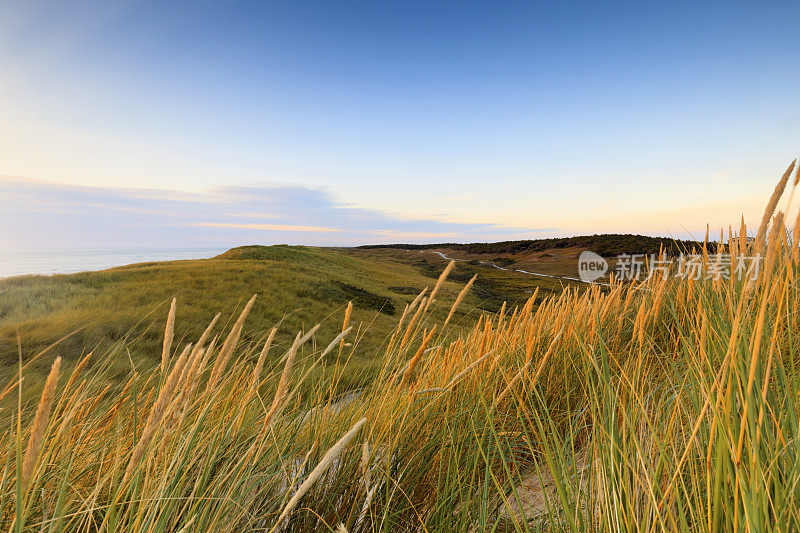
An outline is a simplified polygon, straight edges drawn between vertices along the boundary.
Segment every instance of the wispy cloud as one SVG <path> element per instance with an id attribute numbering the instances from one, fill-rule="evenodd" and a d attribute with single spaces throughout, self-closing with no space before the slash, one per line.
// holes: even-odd
<path id="1" fill-rule="evenodd" d="M 276 231 L 297 232 L 337 232 L 342 230 L 329 227 L 292 225 L 284 224 L 256 224 L 234 223 L 205 222 L 196 224 L 198 226 L 207 227 L 230 228 Z"/>
<path id="2" fill-rule="evenodd" d="M 486 241 L 535 236 L 554 230 L 502 226 L 493 224 L 448 222 L 431 219 L 409 219 L 374 210 L 359 208 L 341 203 L 328 191 L 292 185 L 272 185 L 216 188 L 202 194 L 152 189 L 136 189 L 72 186 L 6 177 L 0 179 L 0 223 L 6 230 L 0 236 L 0 244 L 7 247 L 49 247 L 202 246 L 206 245 L 223 246 L 256 243 L 274 244 L 347 245 L 396 242 Z"/>
<path id="3" fill-rule="evenodd" d="M 375 230 L 373 233 L 390 238 L 397 239 L 430 240 L 453 239 L 459 237 L 458 233 L 447 232 L 443 233 L 415 232 L 401 232 L 389 230 Z"/>

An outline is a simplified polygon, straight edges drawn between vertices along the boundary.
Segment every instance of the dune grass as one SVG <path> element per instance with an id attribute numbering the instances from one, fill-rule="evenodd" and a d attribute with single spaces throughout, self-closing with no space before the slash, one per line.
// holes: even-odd
<path id="1" fill-rule="evenodd" d="M 658 276 L 636 283 L 614 283 L 610 289 L 571 290 L 480 318 L 471 329 L 451 336 L 441 323 L 448 310 L 440 295 L 432 304 L 425 290 L 397 317 L 377 367 L 366 371 L 363 389 L 342 394 L 337 381 L 314 381 L 311 370 L 328 360 L 340 376 L 359 347 L 346 341 L 355 333 L 346 320 L 315 347 L 307 330 L 296 334 L 290 346 L 266 346 L 276 357 L 261 357 L 258 349 L 242 343 L 238 327 L 222 339 L 215 328 L 194 343 L 183 341 L 180 305 L 163 365 L 130 373 L 121 391 L 108 385 L 109 366 L 102 363 L 62 375 L 56 362 L 41 400 L 37 412 L 3 412 L 11 422 L 0 449 L 0 506 L 5 527 L 18 531 L 520 531 L 543 530 L 646 531 L 795 530 L 800 516 L 798 325 L 800 264 L 797 222 L 791 234 L 774 198 L 753 243 L 732 232 L 723 250 L 734 263 L 739 256 L 761 254 L 766 258 L 756 277 L 709 280 Z M 12 380 L 4 393 L 19 396 L 26 383 Z M 775 192 L 780 198 L 789 174 Z"/>
<path id="2" fill-rule="evenodd" d="M 177 340 L 196 339 L 216 313 L 223 313 L 219 329 L 224 331 L 252 293 L 260 294 L 241 335 L 246 346 L 257 345 L 264 333 L 280 323 L 274 344 L 288 349 L 296 331 L 321 323 L 320 339 L 336 334 L 338 325 L 328 318 L 341 315 L 349 301 L 353 304 L 352 321 L 356 326 L 360 347 L 352 360 L 372 369 L 403 308 L 426 286 L 432 287 L 447 262 L 432 254 L 404 254 L 398 251 L 368 251 L 279 245 L 235 248 L 213 259 L 138 264 L 95 272 L 49 276 L 22 276 L 0 280 L 0 381 L 8 381 L 15 370 L 19 339 L 25 362 L 56 341 L 48 356 L 62 356 L 65 370 L 71 369 L 87 352 L 94 351 L 93 361 L 111 359 L 115 365 L 109 371 L 112 378 L 124 382 L 130 369 L 129 355 L 140 369 L 160 363 L 164 315 L 173 297 L 179 303 Z M 560 292 L 557 282 L 498 272 L 487 272 L 451 320 L 457 328 L 474 322 L 484 309 L 499 309 L 504 300 L 515 303 L 540 286 L 540 294 Z M 469 265 L 460 264 L 443 288 L 443 296 L 451 298 L 461 289 L 461 280 L 474 274 Z M 43 381 L 49 370 L 48 360 L 38 359 L 28 369 L 30 377 Z M 359 381 L 357 374 L 348 372 L 341 378 Z M 447 310 L 440 310 L 437 318 L 444 319 Z"/>

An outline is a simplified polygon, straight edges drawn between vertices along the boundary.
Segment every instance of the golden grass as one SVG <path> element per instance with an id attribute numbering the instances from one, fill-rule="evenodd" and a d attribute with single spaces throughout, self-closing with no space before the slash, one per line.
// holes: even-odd
<path id="1" fill-rule="evenodd" d="M 475 274 L 462 289 L 459 293 L 450 310 L 444 323 L 443 328 L 446 327 L 454 315 L 456 310 L 467 294 L 477 278 L 477 274 Z"/>
<path id="2" fill-rule="evenodd" d="M 46 381 L 44 388 L 31 429 L 27 447 L 22 464 L 21 479 L 21 484 L 23 488 L 27 486 L 30 479 L 44 443 L 45 432 L 48 425 L 61 365 L 61 358 L 56 358 Z"/>
<path id="3" fill-rule="evenodd" d="M 367 420 L 366 418 L 362 418 L 327 451 L 317 466 L 311 472 L 306 479 L 297 490 L 281 513 L 276 523 L 270 531 L 274 531 L 292 511 L 303 496 L 314 484 L 334 463 Z"/>
<path id="4" fill-rule="evenodd" d="M 791 175 L 791 167 L 768 202 L 763 242 L 748 243 L 744 224 L 723 243 L 732 269 L 741 255 L 766 254 L 757 278 L 691 279 L 672 277 L 574 289 L 482 316 L 470 330 L 447 337 L 432 316 L 440 286 L 453 267 L 451 262 L 432 292 L 422 291 L 403 312 L 379 362 L 365 377 L 363 388 L 338 397 L 336 384 L 307 382 L 334 349 L 337 376 L 359 348 L 360 328 L 346 309 L 341 331 L 321 350 L 315 344 L 319 326 L 294 333 L 294 341 L 282 358 L 267 357 L 277 330 L 272 329 L 260 349 L 239 346 L 239 338 L 252 298 L 219 348 L 213 322 L 195 344 L 179 342 L 176 358 L 164 357 L 164 367 L 142 372 L 133 369 L 122 387 L 109 386 L 105 365 L 81 363 L 62 390 L 55 389 L 60 363 L 55 362 L 32 423 L 8 428 L 1 453 L 0 504 L 4 523 L 19 531 L 267 531 L 274 530 L 415 531 L 537 530 L 642 531 L 795 530 L 800 522 L 800 269 L 797 251 L 797 228 L 786 228 L 784 214 L 776 210 Z M 170 307 L 162 354 L 181 326 Z M 345 335 L 356 330 L 353 342 L 344 343 Z M 728 259 L 719 253 L 707 261 Z M 24 458 L 21 443 L 29 435 Z"/>
<path id="5" fill-rule="evenodd" d="M 174 327 L 176 307 L 177 302 L 176 298 L 173 298 L 171 303 L 165 330 L 161 361 L 162 369 L 166 369 L 168 364 L 168 360 L 174 336 Z"/>

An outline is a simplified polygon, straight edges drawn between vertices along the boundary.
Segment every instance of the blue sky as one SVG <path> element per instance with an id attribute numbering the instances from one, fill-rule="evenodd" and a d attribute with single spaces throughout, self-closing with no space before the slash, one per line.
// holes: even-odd
<path id="1" fill-rule="evenodd" d="M 376 2 L 207 3 L 203 2 L 34 2 L 0 2 L 0 185 L 2 216 L 13 223 L 0 239 L 7 246 L 85 243 L 99 246 L 164 241 L 162 245 L 267 243 L 352 244 L 367 242 L 482 240 L 609 232 L 683 235 L 737 222 L 741 213 L 754 223 L 780 172 L 796 154 L 800 137 L 800 31 L 800 2 L 564 2 L 560 3 Z M 99 207 L 91 224 L 77 216 L 65 216 L 76 199 Z M 235 215 L 238 192 L 246 190 L 257 200 Z M 131 215 L 119 216 L 122 206 L 137 205 Z"/>

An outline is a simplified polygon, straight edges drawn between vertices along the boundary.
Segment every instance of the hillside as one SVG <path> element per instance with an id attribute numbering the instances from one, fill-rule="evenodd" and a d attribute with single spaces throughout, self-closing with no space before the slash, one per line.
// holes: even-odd
<path id="1" fill-rule="evenodd" d="M 632 235 L 599 235 L 568 238 L 463 244 L 361 246 L 354 248 L 322 248 L 282 245 L 237 247 L 211 259 L 135 264 L 101 271 L 51 276 L 22 276 L 0 280 L 0 374 L 18 361 L 18 337 L 25 361 L 57 341 L 52 350 L 69 364 L 91 349 L 97 357 L 113 357 L 118 375 L 127 375 L 131 364 L 151 366 L 157 361 L 162 323 L 166 308 L 174 296 L 180 303 L 179 321 L 189 324 L 187 337 L 200 335 L 202 326 L 220 311 L 224 323 L 232 318 L 252 294 L 259 294 L 243 339 L 254 347 L 263 332 L 279 324 L 277 339 L 280 345 L 291 342 L 292 331 L 310 328 L 323 318 L 320 334 L 332 334 L 339 328 L 344 307 L 352 300 L 354 323 L 363 325 L 359 364 L 369 365 L 370 356 L 383 342 L 404 307 L 426 286 L 430 287 L 448 262 L 440 254 L 459 260 L 440 297 L 443 306 L 477 273 L 477 280 L 458 313 L 454 326 L 469 315 L 498 311 L 505 301 L 510 308 L 526 299 L 538 288 L 540 297 L 558 293 L 573 282 L 579 251 L 589 248 L 609 258 L 621 253 L 655 253 L 662 247 L 672 253 L 681 248 L 692 250 L 696 243 Z M 448 310 L 441 308 L 433 313 L 441 320 Z M 539 277 L 514 270 L 541 273 Z"/>
<path id="2" fill-rule="evenodd" d="M 354 303 L 351 323 L 360 325 L 358 359 L 351 363 L 367 366 L 406 306 L 425 287 L 431 287 L 448 262 L 435 254 L 390 250 L 330 249 L 280 245 L 238 247 L 210 259 L 135 264 L 101 271 L 49 276 L 22 276 L 0 280 L 0 372 L 7 374 L 18 358 L 17 334 L 25 361 L 58 340 L 51 352 L 63 356 L 67 365 L 74 363 L 82 354 L 94 349 L 95 359 L 108 357 L 114 360 L 114 370 L 120 377 L 129 374 L 132 360 L 137 366 L 151 367 L 160 357 L 163 323 L 170 300 L 175 297 L 179 302 L 178 323 L 187 338 L 196 338 L 217 312 L 222 313 L 220 328 L 234 317 L 252 294 L 259 294 L 242 337 L 246 345 L 255 346 L 269 329 L 278 324 L 277 344 L 288 345 L 297 329 L 307 330 L 322 321 L 320 334 L 324 339 L 337 334 L 348 300 Z M 484 311 L 497 311 L 506 300 L 510 306 L 528 298 L 538 286 L 541 296 L 560 292 L 563 283 L 459 263 L 443 288 L 433 315 L 438 321 L 445 317 L 456 294 L 475 273 L 479 275 L 473 289 L 461 306 L 450 329 L 457 329 L 468 314 L 475 318 Z M 45 364 L 34 371 L 45 372 Z"/>
<path id="3" fill-rule="evenodd" d="M 219 311 L 227 322 L 252 294 L 259 294 L 244 340 L 253 343 L 259 340 L 258 334 L 280 323 L 278 342 L 291 342 L 291 331 L 310 328 L 323 316 L 322 334 L 334 333 L 348 300 L 354 303 L 353 320 L 368 327 L 359 341 L 365 345 L 359 354 L 368 354 L 382 344 L 396 316 L 424 287 L 431 285 L 448 262 L 437 254 L 460 259 L 442 293 L 443 300 L 454 295 L 473 275 L 479 275 L 458 316 L 498 311 L 505 301 L 510 307 L 524 300 L 538 288 L 540 296 L 559 293 L 572 280 L 545 276 L 575 277 L 577 257 L 581 250 L 590 249 L 610 258 L 621 253 L 655 253 L 662 248 L 674 254 L 678 249 L 694 250 L 698 243 L 634 235 L 595 235 L 566 238 L 464 244 L 376 245 L 351 248 L 322 248 L 282 245 L 237 247 L 211 259 L 134 264 L 95 272 L 48 276 L 22 276 L 0 280 L 0 372 L 18 361 L 18 336 L 24 359 L 59 341 L 52 351 L 72 362 L 88 349 L 98 354 L 116 355 L 120 376 L 130 371 L 130 361 L 121 355 L 125 347 L 136 364 L 153 365 L 159 352 L 161 322 L 168 302 L 175 296 L 182 306 L 177 319 L 191 325 L 186 335 L 193 336 Z M 539 277 L 518 273 L 515 268 L 543 274 Z"/>

